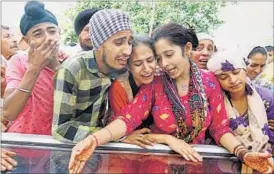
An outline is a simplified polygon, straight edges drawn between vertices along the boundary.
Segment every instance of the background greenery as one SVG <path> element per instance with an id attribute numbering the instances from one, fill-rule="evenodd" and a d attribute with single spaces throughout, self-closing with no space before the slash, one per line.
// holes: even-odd
<path id="1" fill-rule="evenodd" d="M 162 1 L 150 0 L 122 0 L 118 1 L 108 0 L 78 0 L 75 6 L 72 7 L 65 12 L 65 15 L 72 21 L 63 23 L 64 35 L 65 35 L 64 40 L 65 44 L 72 43 L 77 43 L 78 40 L 73 27 L 74 20 L 78 13 L 85 9 L 90 8 L 98 8 L 107 9 L 112 8 L 119 9 L 128 13 L 130 16 L 133 28 L 138 33 L 151 33 L 153 29 L 162 24 L 166 23 L 170 21 L 176 22 L 181 24 L 193 26 L 197 32 L 206 32 L 210 33 L 220 25 L 224 22 L 218 18 L 218 13 L 220 8 L 226 6 L 226 1 L 222 0 L 199 0 L 201 1 L 193 0 L 166 0 Z"/>

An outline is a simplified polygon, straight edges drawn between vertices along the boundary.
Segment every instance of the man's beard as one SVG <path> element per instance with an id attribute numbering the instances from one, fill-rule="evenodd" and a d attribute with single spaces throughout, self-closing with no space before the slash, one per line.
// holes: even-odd
<path id="1" fill-rule="evenodd" d="M 115 78 L 122 74 L 124 74 L 127 70 L 127 68 L 125 67 L 119 70 L 111 67 L 107 61 L 106 55 L 104 50 L 103 49 L 102 59 L 104 63 L 107 70 L 107 74 L 106 75 L 110 77 L 114 77 Z"/>
<path id="2" fill-rule="evenodd" d="M 81 39 L 79 40 L 80 44 L 80 45 L 83 51 L 89 51 L 93 49 L 93 46 L 86 45 L 86 44 L 81 41 Z"/>

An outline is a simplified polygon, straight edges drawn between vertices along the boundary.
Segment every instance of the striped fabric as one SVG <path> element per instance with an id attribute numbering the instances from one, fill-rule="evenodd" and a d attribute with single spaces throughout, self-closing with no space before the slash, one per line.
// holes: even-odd
<path id="1" fill-rule="evenodd" d="M 54 106 L 54 115 L 52 129 L 52 136 L 58 140 L 65 142 L 77 142 L 83 139 L 93 132 L 98 130 L 103 127 L 108 116 L 108 90 L 111 84 L 111 79 L 98 71 L 97 65 L 93 51 L 88 51 L 86 52 L 81 52 L 67 60 L 62 64 L 62 68 L 58 71 L 55 77 Z"/>

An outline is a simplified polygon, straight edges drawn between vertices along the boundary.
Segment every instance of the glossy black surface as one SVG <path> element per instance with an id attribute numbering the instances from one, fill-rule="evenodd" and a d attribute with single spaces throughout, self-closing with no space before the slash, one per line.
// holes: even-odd
<path id="1" fill-rule="evenodd" d="M 241 169 L 241 164 L 228 158 L 220 159 L 222 158 L 213 158 L 209 157 L 205 158 L 202 163 L 195 163 L 186 161 L 178 155 L 174 154 L 162 153 L 140 152 L 139 153 L 131 151 L 126 152 L 119 151 L 115 150 L 102 150 L 96 151 L 91 159 L 86 164 L 83 173 L 240 173 Z M 5 145 L 4 147 L 17 153 L 16 159 L 18 162 L 18 166 L 13 170 L 5 173 L 68 173 L 68 165 L 70 157 L 70 148 L 64 148 L 39 149 L 34 146 L 21 148 Z"/>

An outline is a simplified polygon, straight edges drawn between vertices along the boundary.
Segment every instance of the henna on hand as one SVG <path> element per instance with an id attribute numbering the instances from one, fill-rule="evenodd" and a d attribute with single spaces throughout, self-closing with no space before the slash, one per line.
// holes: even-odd
<path id="1" fill-rule="evenodd" d="M 263 173 L 267 172 L 269 168 L 268 161 L 266 158 L 256 155 L 257 154 L 259 153 L 247 153 L 244 158 L 244 163 L 248 166 L 258 171 Z"/>

